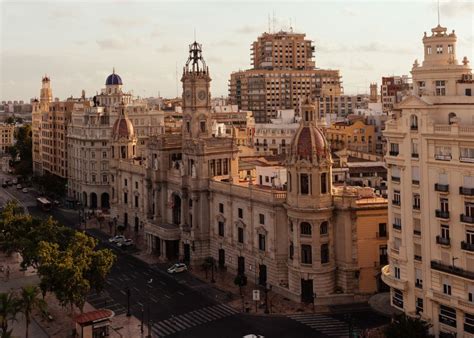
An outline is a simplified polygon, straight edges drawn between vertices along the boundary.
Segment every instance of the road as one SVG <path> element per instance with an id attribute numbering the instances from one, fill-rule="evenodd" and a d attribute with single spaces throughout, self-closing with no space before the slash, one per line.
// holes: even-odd
<path id="1" fill-rule="evenodd" d="M 149 318 L 154 337 L 168 336 L 173 337 L 241 337 L 247 334 L 258 334 L 267 337 L 343 337 L 348 335 L 350 329 L 347 314 L 351 313 L 357 327 L 361 328 L 372 327 L 388 322 L 385 318 L 379 316 L 366 307 L 337 307 L 332 314 L 297 314 L 289 316 L 259 315 L 248 315 L 240 313 L 225 304 L 227 295 L 187 273 L 171 276 L 166 273 L 166 266 L 149 265 L 130 254 L 108 243 L 107 235 L 91 228 L 88 233 L 100 240 L 100 247 L 112 248 L 117 255 L 117 261 L 110 273 L 105 291 L 100 294 L 93 292 L 88 296 L 88 301 L 97 308 L 106 307 L 112 310 L 118 315 L 126 313 L 128 305 L 127 287 L 130 291 L 130 313 L 140 320 L 143 318 L 146 333 Z M 44 218 L 51 215 L 66 226 L 75 227 L 79 224 L 78 212 L 74 210 L 56 209 L 49 213 L 44 213 L 36 207 L 36 198 L 31 194 L 22 192 L 13 187 L 0 189 L 0 204 L 13 197 L 27 207 L 32 215 Z"/>

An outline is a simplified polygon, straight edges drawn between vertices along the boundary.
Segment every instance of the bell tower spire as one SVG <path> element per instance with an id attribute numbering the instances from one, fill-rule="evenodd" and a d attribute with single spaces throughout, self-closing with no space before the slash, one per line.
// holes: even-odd
<path id="1" fill-rule="evenodd" d="M 189 54 L 188 59 L 183 69 L 183 74 L 181 80 L 183 84 L 183 138 L 204 138 L 211 137 L 211 122 L 210 113 L 211 109 L 210 94 L 210 85 L 211 79 L 209 75 L 209 70 L 202 55 L 202 45 L 195 41 L 189 47 Z"/>

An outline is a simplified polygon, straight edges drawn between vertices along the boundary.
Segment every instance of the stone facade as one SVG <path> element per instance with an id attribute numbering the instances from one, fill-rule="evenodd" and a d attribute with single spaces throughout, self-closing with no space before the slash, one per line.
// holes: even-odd
<path id="1" fill-rule="evenodd" d="M 392 118 L 386 125 L 385 135 L 388 142 L 387 162 L 389 183 L 388 190 L 392 202 L 389 208 L 389 264 L 382 269 L 383 280 L 391 287 L 391 303 L 411 316 L 419 316 L 433 325 L 432 330 L 436 335 L 451 334 L 460 337 L 472 337 L 474 333 L 474 211 L 472 197 L 474 193 L 474 129 L 472 117 L 474 108 L 472 72 L 466 57 L 459 64 L 456 58 L 456 34 L 439 25 L 432 29 L 432 34 L 423 36 L 424 58 L 421 66 L 416 59 L 411 70 L 413 78 L 413 94 L 396 106 Z"/>

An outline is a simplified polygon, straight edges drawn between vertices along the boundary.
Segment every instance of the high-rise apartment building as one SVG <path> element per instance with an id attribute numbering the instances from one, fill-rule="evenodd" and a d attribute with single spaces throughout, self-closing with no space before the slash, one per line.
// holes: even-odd
<path id="1" fill-rule="evenodd" d="M 86 100 L 84 95 L 80 98 L 69 98 L 65 101 L 53 100 L 52 91 L 49 77 L 45 76 L 42 80 L 42 87 L 40 93 L 40 100 L 34 100 L 32 110 L 32 134 L 33 144 L 32 148 L 33 164 L 33 173 L 41 175 L 47 172 L 62 178 L 67 178 L 67 150 L 66 141 L 67 127 L 71 118 L 71 114 L 76 104 L 79 103 L 84 106 L 89 106 L 90 102 Z"/>
<path id="2" fill-rule="evenodd" d="M 431 323 L 433 332 L 440 337 L 473 337 L 474 331 L 474 99 L 471 95 L 474 88 L 471 69 L 466 56 L 460 64 L 456 58 L 456 34 L 439 25 L 423 36 L 424 59 L 421 65 L 416 59 L 411 71 L 413 79 L 413 93 L 396 106 L 392 119 L 386 123 L 385 135 L 387 139 L 388 190 L 391 201 L 389 208 L 389 264 L 382 269 L 382 279 L 391 287 L 391 304 L 411 316 L 418 316 Z"/>
<path id="3" fill-rule="evenodd" d="M 0 154 L 2 154 L 6 152 L 7 148 L 14 145 L 14 137 L 15 125 L 11 124 L 6 124 L 2 123 L 1 125 L 0 123 Z"/>
<path id="4" fill-rule="evenodd" d="M 237 104 L 239 109 L 253 111 L 256 123 L 264 123 L 277 116 L 278 111 L 284 109 L 294 109 L 298 112 L 300 99 L 304 96 L 336 96 L 342 94 L 342 89 L 339 70 L 326 70 L 315 68 L 314 55 L 314 47 L 311 40 L 305 39 L 305 34 L 281 31 L 276 33 L 263 33 L 252 45 L 252 69 L 236 72 L 231 74 L 229 89 L 229 95 L 232 104 Z"/>
<path id="5" fill-rule="evenodd" d="M 386 113 L 390 112 L 393 108 L 395 104 L 401 102 L 403 98 L 409 94 L 412 88 L 411 80 L 407 75 L 400 76 L 382 77 L 381 93 L 381 99 L 383 111 Z"/>

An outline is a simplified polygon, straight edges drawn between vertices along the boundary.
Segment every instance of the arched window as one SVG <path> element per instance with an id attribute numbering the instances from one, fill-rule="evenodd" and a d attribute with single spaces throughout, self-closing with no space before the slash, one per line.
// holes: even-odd
<path id="1" fill-rule="evenodd" d="M 411 115 L 410 118 L 410 129 L 413 130 L 418 130 L 418 119 L 416 115 Z"/>
<path id="2" fill-rule="evenodd" d="M 320 235 L 326 235 L 328 232 L 328 223 L 329 222 L 325 221 L 321 223 L 320 228 Z"/>
<path id="3" fill-rule="evenodd" d="M 311 235 L 312 231 L 311 226 L 312 225 L 307 222 L 302 222 L 300 225 L 300 229 L 301 235 Z"/>
<path id="4" fill-rule="evenodd" d="M 448 118 L 448 122 L 450 125 L 454 123 L 456 118 L 456 114 L 454 112 L 450 112 L 452 113 L 449 113 Z"/>

